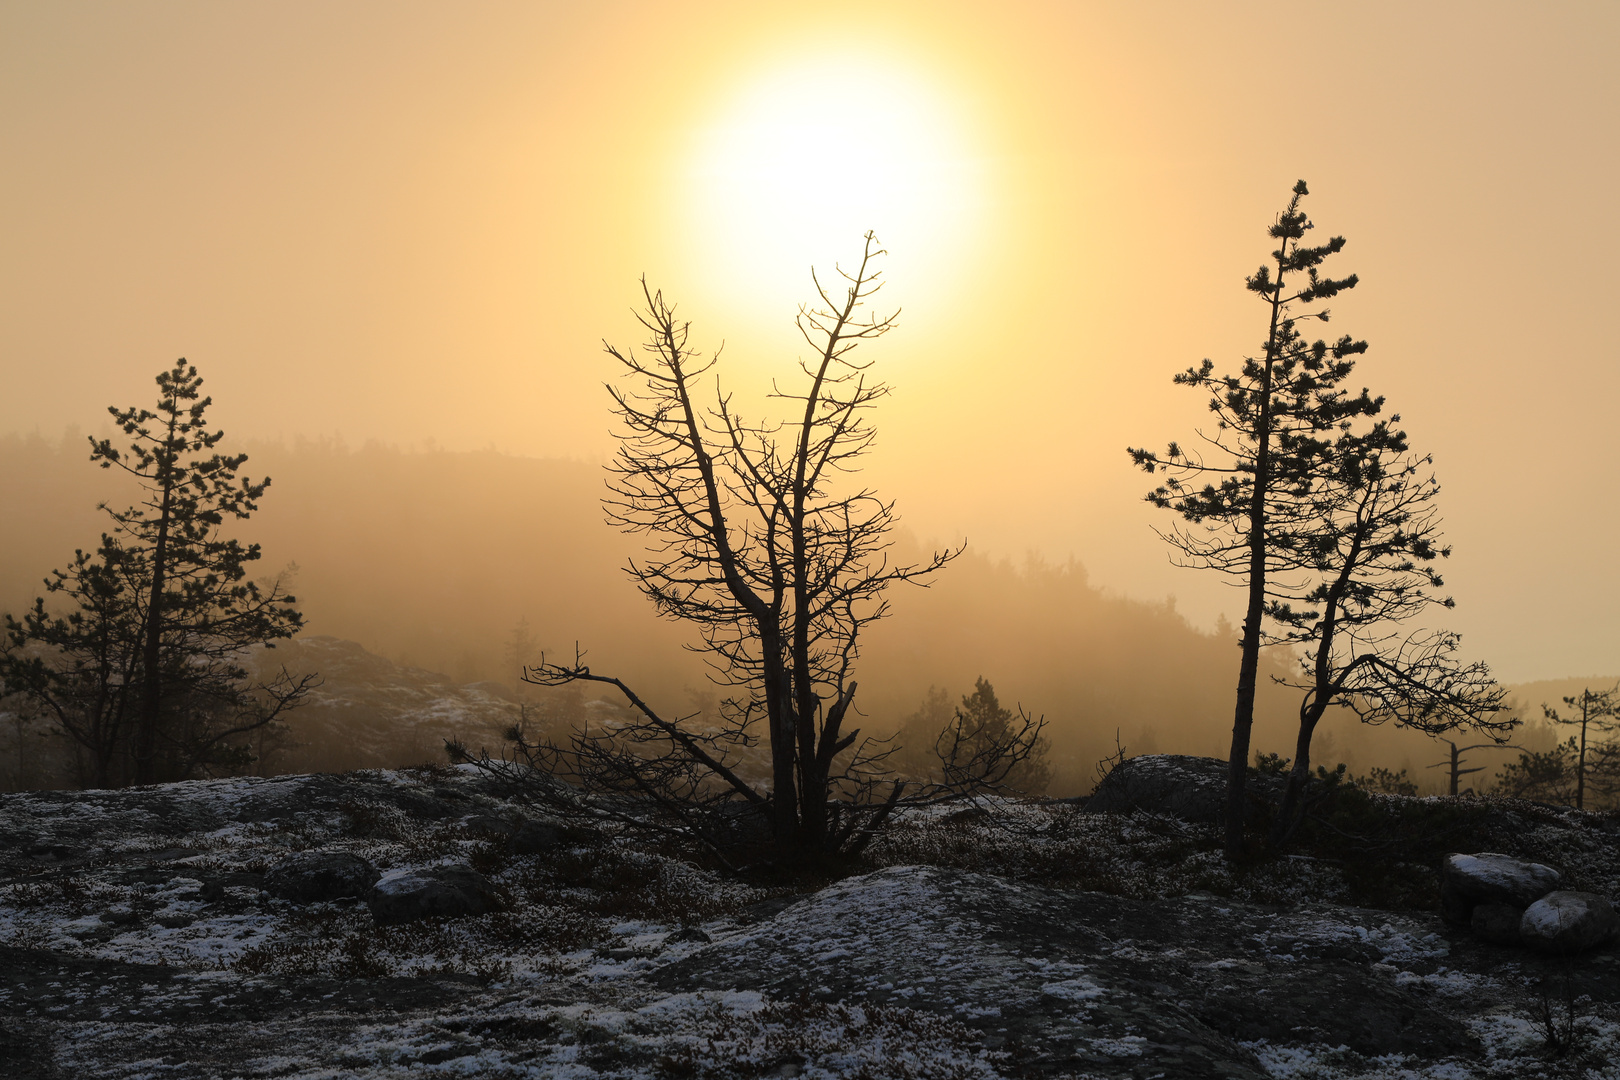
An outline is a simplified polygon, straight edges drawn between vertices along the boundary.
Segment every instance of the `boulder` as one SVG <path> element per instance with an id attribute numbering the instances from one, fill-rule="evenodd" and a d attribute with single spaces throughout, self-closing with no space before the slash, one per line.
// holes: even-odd
<path id="1" fill-rule="evenodd" d="M 1188 822 L 1214 824 L 1224 819 L 1229 763 L 1220 759 L 1181 755 L 1146 755 L 1122 761 L 1104 778 L 1084 805 L 1085 812 L 1124 812 L 1139 811 L 1163 813 Z M 1250 775 L 1246 790 L 1254 812 L 1256 802 L 1279 802 L 1285 782 L 1284 777 Z"/>
<path id="2" fill-rule="evenodd" d="M 1525 910 L 1519 925 L 1519 936 L 1526 944 L 1546 952 L 1559 953 L 1574 953 L 1598 946 L 1614 938 L 1620 931 L 1620 921 L 1608 900 L 1598 894 L 1574 891 L 1554 891 L 1534 902 Z"/>
<path id="3" fill-rule="evenodd" d="M 1469 925 L 1474 934 L 1483 940 L 1500 945 L 1513 945 L 1519 942 L 1519 927 L 1524 912 L 1522 908 L 1506 904 L 1489 902 L 1478 904 L 1473 908 Z"/>
<path id="4" fill-rule="evenodd" d="M 505 909 L 506 905 L 496 888 L 483 876 L 465 864 L 450 864 L 417 869 L 394 870 L 382 875 L 371 889 L 367 902 L 375 921 L 380 924 L 392 924 L 434 917 L 455 917 L 482 914 Z"/>
<path id="5" fill-rule="evenodd" d="M 1503 904 L 1523 909 L 1557 887 L 1562 875 L 1551 867 L 1496 853 L 1459 854 L 1446 855 L 1440 866 L 1441 911 L 1447 921 L 1469 926 L 1475 906 L 1484 903 Z"/>
<path id="6" fill-rule="evenodd" d="M 273 866 L 264 874 L 263 889 L 274 897 L 301 904 L 364 896 L 379 878 L 379 871 L 363 858 L 344 852 L 307 851 L 292 855 Z"/>

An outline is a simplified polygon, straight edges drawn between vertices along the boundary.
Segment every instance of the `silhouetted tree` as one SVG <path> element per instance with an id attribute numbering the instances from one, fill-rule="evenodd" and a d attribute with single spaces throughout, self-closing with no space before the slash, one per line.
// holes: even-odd
<path id="1" fill-rule="evenodd" d="M 1260 356 L 1246 358 L 1236 374 L 1216 376 L 1211 359 L 1174 377 L 1176 383 L 1209 393 L 1217 429 L 1198 433 L 1207 450 L 1170 443 L 1166 455 L 1130 448 L 1134 463 L 1149 473 L 1167 472 L 1165 482 L 1146 496 L 1153 505 L 1177 512 L 1186 523 L 1160 535 L 1191 565 L 1230 574 L 1246 586 L 1247 600 L 1240 641 L 1240 664 L 1229 765 L 1225 828 L 1227 854 L 1234 858 L 1242 851 L 1245 785 L 1259 661 L 1274 574 L 1291 569 L 1318 526 L 1309 499 L 1321 472 L 1331 459 L 1334 436 L 1345 422 L 1379 413 L 1382 401 L 1340 389 L 1367 343 L 1344 336 L 1334 342 L 1306 340 L 1299 327 L 1310 321 L 1328 322 L 1328 309 L 1311 307 L 1357 285 L 1357 275 L 1336 279 L 1321 276 L 1320 266 L 1345 246 L 1343 236 L 1316 247 L 1301 243 L 1313 225 L 1299 205 L 1308 188 L 1299 180 L 1286 207 L 1268 231 L 1279 246 L 1245 285 L 1267 307 L 1268 331 Z"/>
<path id="2" fill-rule="evenodd" d="M 538 657 L 540 650 L 526 617 L 521 617 L 506 639 L 503 652 L 503 660 L 505 668 L 515 680 L 515 687 L 521 700 L 526 686 L 522 678 L 522 671 Z"/>
<path id="3" fill-rule="evenodd" d="M 1577 751 L 1576 739 L 1572 738 L 1546 751 L 1524 750 L 1518 761 L 1507 764 L 1497 775 L 1494 789 L 1497 794 L 1546 802 L 1570 804 L 1574 802 L 1574 761 Z"/>
<path id="4" fill-rule="evenodd" d="M 963 697 L 951 723 L 936 737 L 935 750 L 945 785 L 953 787 L 969 784 L 1005 789 L 1024 794 L 1043 794 L 1051 780 L 1048 740 L 1040 734 L 1045 720 L 1033 718 L 1020 707 L 1015 711 L 1001 707 L 992 685 L 981 676 L 976 681 L 974 693 Z"/>
<path id="5" fill-rule="evenodd" d="M 960 705 L 953 708 L 946 690 L 931 685 L 918 709 L 905 719 L 897 733 L 893 763 L 899 770 L 949 789 L 968 788 L 1042 794 L 1051 782 L 1048 739 L 1042 733 L 1045 718 L 1033 718 L 1020 707 L 1015 711 L 1001 707 L 992 684 L 981 676 L 976 681 L 974 694 L 962 696 Z"/>
<path id="6" fill-rule="evenodd" d="M 1384 767 L 1373 767 L 1367 775 L 1352 778 L 1353 785 L 1365 791 L 1372 791 L 1386 794 L 1406 796 L 1415 796 L 1418 790 L 1417 785 L 1408 778 L 1406 769 L 1392 771 Z"/>
<path id="7" fill-rule="evenodd" d="M 1441 739 L 1447 744 L 1449 751 L 1446 759 L 1425 766 L 1425 768 L 1445 768 L 1448 781 L 1448 794 L 1453 797 L 1459 796 L 1460 776 L 1484 771 L 1485 766 L 1463 767 L 1463 763 L 1467 760 L 1462 755 L 1473 750 L 1489 748 L 1500 748 L 1523 749 L 1513 745 L 1495 741 L 1464 746 L 1459 746 L 1457 741 Z"/>
<path id="8" fill-rule="evenodd" d="M 1274 628 L 1265 639 L 1297 646 L 1302 653 L 1303 680 L 1278 679 L 1303 691 L 1295 756 L 1270 839 L 1279 846 L 1297 825 L 1308 781 L 1312 734 L 1331 705 L 1348 709 L 1366 723 L 1394 722 L 1432 735 L 1466 726 L 1489 732 L 1507 732 L 1519 723 L 1514 717 L 1498 720 L 1504 694 L 1483 662 L 1464 664 L 1456 660 L 1457 635 L 1441 630 L 1403 628 L 1430 608 L 1452 609 L 1453 598 L 1437 593 L 1444 583 L 1434 564 L 1451 553 L 1441 542 L 1435 499 L 1440 491 L 1428 458 L 1409 454 L 1405 433 L 1392 427 L 1397 415 L 1363 433 L 1343 431 L 1309 490 L 1300 492 L 1300 529 L 1290 537 L 1295 545 L 1276 554 L 1283 572 L 1271 580 L 1266 614 Z"/>
<path id="9" fill-rule="evenodd" d="M 802 381 L 795 389 L 773 388 L 772 396 L 791 405 L 790 420 L 753 422 L 740 417 L 723 390 L 705 407 L 698 388 L 718 358 L 705 359 L 688 345 L 689 327 L 661 295 L 642 284 L 647 309 L 638 318 L 650 336 L 641 351 L 606 347 L 633 380 L 630 389 L 610 388 L 622 430 L 607 506 L 611 523 L 650 539 L 649 555 L 628 571 L 659 613 L 697 628 L 715 680 L 727 690 L 717 725 L 704 728 L 661 715 L 618 679 L 594 673 L 579 660 L 530 668 L 528 678 L 544 686 L 585 680 L 613 684 L 635 710 L 633 721 L 553 749 L 600 789 L 634 792 L 688 823 L 738 803 L 766 821 L 775 844 L 819 851 L 858 849 L 900 801 L 905 784 L 882 782 L 884 746 L 863 740 L 849 725 L 857 684 L 853 676 L 864 629 L 888 613 L 885 591 L 894 583 L 921 583 L 958 553 L 945 550 L 916 565 L 892 565 L 885 556 L 895 519 L 893 503 L 845 481 L 875 438 L 866 415 L 889 390 L 852 351 L 892 330 L 896 316 L 868 315 L 864 309 L 880 287 L 879 245 L 869 232 L 859 266 L 833 291 L 813 276 L 821 306 L 801 308 L 796 324 L 814 356 L 799 363 Z M 739 767 L 762 745 L 770 782 L 756 787 Z"/>
<path id="10" fill-rule="evenodd" d="M 226 518 L 244 519 L 252 512 L 270 481 L 251 482 L 236 475 L 247 456 L 214 453 L 224 433 L 208 429 L 197 370 L 182 360 L 156 378 L 160 393 L 156 409 L 108 409 L 131 444 L 121 451 L 108 440 L 92 440 L 91 460 L 134 476 L 145 492 L 138 505 L 119 511 L 102 504 L 115 526 L 94 554 L 78 551 L 68 571 L 54 571 L 45 583 L 52 606 L 41 596 L 20 619 L 6 615 L 7 645 L 0 667 L 7 689 L 27 696 L 87 752 L 92 780 L 98 787 L 185 777 L 200 769 L 240 767 L 250 755 L 242 736 L 267 726 L 300 701 L 317 680 L 281 675 L 255 684 L 244 664 L 248 648 L 293 636 L 302 621 L 280 579 L 263 585 L 247 579 L 247 567 L 261 556 L 257 547 L 221 535 Z"/>
<path id="11" fill-rule="evenodd" d="M 1604 736 L 1612 736 L 1620 727 L 1620 684 L 1607 690 L 1595 691 L 1585 687 L 1579 695 L 1563 697 L 1562 702 L 1573 714 L 1566 719 L 1555 708 L 1543 705 L 1545 718 L 1552 724 L 1578 727 L 1578 741 L 1574 747 L 1575 807 L 1584 810 L 1588 780 L 1595 773 L 1603 782 L 1604 794 L 1612 794 L 1616 783 L 1620 781 L 1620 755 L 1611 738 L 1589 747 L 1588 741 L 1589 731 Z"/>

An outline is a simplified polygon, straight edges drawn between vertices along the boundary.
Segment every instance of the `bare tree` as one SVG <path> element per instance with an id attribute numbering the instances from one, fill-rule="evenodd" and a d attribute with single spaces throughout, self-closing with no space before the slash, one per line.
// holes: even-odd
<path id="1" fill-rule="evenodd" d="M 801 308 L 795 323 L 813 354 L 800 361 L 796 385 L 774 384 L 770 397 L 790 405 L 789 419 L 754 421 L 741 416 L 723 389 L 700 402 L 699 388 L 718 363 L 689 346 L 689 324 L 643 280 L 644 310 L 637 316 L 648 337 L 640 350 L 605 347 L 624 368 L 630 385 L 609 387 L 622 430 L 606 505 L 610 523 L 648 539 L 648 553 L 627 570 L 660 615 L 695 626 L 713 677 L 725 690 L 717 723 L 701 728 L 689 717 L 664 717 L 618 678 L 593 672 L 578 655 L 569 663 L 546 662 L 526 670 L 527 680 L 547 687 L 583 681 L 611 684 L 631 706 L 630 718 L 609 730 L 576 733 L 568 743 L 527 742 L 527 757 L 605 795 L 615 793 L 659 808 L 670 827 L 709 837 L 722 808 L 734 816 L 739 806 L 766 823 L 773 844 L 822 851 L 857 849 L 903 799 L 905 783 L 884 779 L 885 744 L 863 739 L 851 721 L 862 632 L 890 611 L 885 591 L 896 583 L 923 583 L 962 550 L 945 550 L 918 564 L 893 564 L 887 557 L 895 504 L 849 479 L 876 436 L 867 415 L 890 390 L 853 351 L 891 331 L 896 317 L 866 310 L 882 284 L 875 262 L 884 252 L 868 232 L 859 265 L 831 289 L 812 274 L 820 304 Z M 760 755 L 769 780 L 751 781 L 743 765 Z"/>
<path id="2" fill-rule="evenodd" d="M 1514 745 L 1495 741 L 1461 746 L 1454 740 L 1441 739 L 1449 746 L 1448 757 L 1442 761 L 1426 765 L 1425 768 L 1443 768 L 1447 770 L 1448 784 L 1448 794 L 1456 798 L 1460 793 L 1460 776 L 1486 770 L 1486 766 L 1462 767 L 1466 759 L 1462 755 L 1473 750 L 1484 749 L 1523 749 Z"/>

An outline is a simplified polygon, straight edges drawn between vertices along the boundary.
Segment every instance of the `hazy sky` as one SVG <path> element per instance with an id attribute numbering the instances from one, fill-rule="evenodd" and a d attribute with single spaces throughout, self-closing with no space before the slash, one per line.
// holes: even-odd
<path id="1" fill-rule="evenodd" d="M 1620 569 L 1614 556 L 1619 346 L 1610 330 L 1620 246 L 1620 4 L 987 4 L 241 3 L 9 3 L 0 13 L 0 431 L 96 430 L 107 405 L 149 402 L 152 376 L 182 354 L 199 365 L 232 436 L 322 436 L 599 459 L 611 451 L 600 338 L 631 345 L 640 274 L 679 303 L 705 348 L 726 340 L 726 379 L 747 399 L 800 353 L 790 320 L 816 266 L 852 259 L 867 228 L 884 240 L 901 329 L 870 350 L 897 391 L 877 418 L 883 437 L 868 474 L 923 537 L 967 536 L 982 551 L 1081 558 L 1096 581 L 1138 597 L 1173 595 L 1198 624 L 1239 609 L 1237 595 L 1201 574 L 1169 567 L 1124 448 L 1189 437 L 1205 404 L 1169 377 L 1206 356 L 1233 367 L 1264 338 L 1264 313 L 1241 285 L 1269 250 L 1264 229 L 1302 176 L 1320 233 L 1350 239 L 1335 269 L 1360 273 L 1363 285 L 1336 302 L 1334 330 L 1371 340 L 1358 377 L 1403 415 L 1415 447 L 1436 457 L 1464 647 L 1513 681 L 1620 668 Z"/>

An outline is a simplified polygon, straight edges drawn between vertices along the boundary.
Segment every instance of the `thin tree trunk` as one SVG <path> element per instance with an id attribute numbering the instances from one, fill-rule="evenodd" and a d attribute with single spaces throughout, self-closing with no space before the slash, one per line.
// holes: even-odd
<path id="1" fill-rule="evenodd" d="M 157 536 L 154 544 L 152 576 L 142 661 L 142 686 L 134 754 L 135 780 L 136 784 L 149 784 L 155 779 L 156 742 L 163 702 L 161 679 L 162 604 L 166 580 L 169 532 L 173 486 L 172 467 L 159 460 L 159 475 L 162 493 Z M 168 444 L 172 446 L 176 421 L 172 414 L 169 421 Z"/>
<path id="2" fill-rule="evenodd" d="M 1287 240 L 1280 249 L 1261 387 L 1261 410 L 1250 513 L 1249 547 L 1250 557 L 1247 609 L 1242 627 L 1241 658 L 1229 762 L 1225 833 L 1225 852 L 1229 861 L 1241 857 L 1243 846 L 1247 769 L 1254 710 L 1260 642 L 1266 587 L 1266 557 L 1265 518 L 1271 466 L 1271 378 L 1276 356 L 1277 331 L 1282 305 Z"/>
<path id="3" fill-rule="evenodd" d="M 1589 692 L 1583 689 L 1582 696 L 1582 715 L 1580 733 L 1580 745 L 1577 768 L 1577 780 L 1576 809 L 1584 809 L 1584 791 L 1588 712 L 1589 706 Z"/>
<path id="4" fill-rule="evenodd" d="M 1279 849 L 1286 844 L 1296 830 L 1302 815 L 1304 793 L 1310 778 L 1310 749 L 1315 727 L 1322 713 L 1313 706 L 1309 717 L 1303 717 L 1296 743 L 1295 755 L 1271 834 L 1272 848 Z"/>

